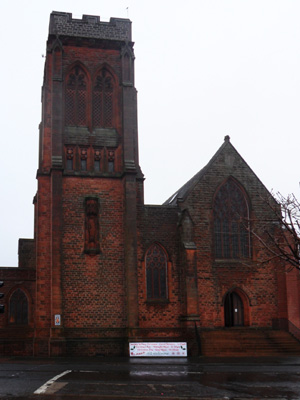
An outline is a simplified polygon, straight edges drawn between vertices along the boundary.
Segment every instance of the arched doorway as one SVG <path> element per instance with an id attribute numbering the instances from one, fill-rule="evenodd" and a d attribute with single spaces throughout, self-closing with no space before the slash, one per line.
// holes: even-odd
<path id="1" fill-rule="evenodd" d="M 225 326 L 227 327 L 244 326 L 244 309 L 243 302 L 241 298 L 235 291 L 227 293 L 225 300 L 224 306 L 225 318 Z"/>
<path id="2" fill-rule="evenodd" d="M 27 325 L 28 323 L 28 300 L 26 294 L 20 289 L 16 289 L 13 293 L 10 298 L 9 305 L 9 323 L 12 324 L 23 325 Z"/>

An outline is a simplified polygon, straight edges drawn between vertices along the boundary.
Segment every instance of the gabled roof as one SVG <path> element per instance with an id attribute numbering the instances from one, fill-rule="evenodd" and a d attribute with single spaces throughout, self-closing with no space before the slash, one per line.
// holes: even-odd
<path id="1" fill-rule="evenodd" d="M 224 137 L 224 142 L 222 145 L 208 163 L 204 168 L 203 168 L 195 175 L 188 181 L 178 190 L 163 203 L 163 205 L 176 205 L 178 201 L 184 201 L 188 195 L 194 187 L 201 179 L 219 156 L 224 150 L 230 146 L 236 153 L 243 161 L 253 173 L 256 176 L 249 166 L 243 159 L 237 151 L 230 141 L 230 137 L 228 135 Z"/>

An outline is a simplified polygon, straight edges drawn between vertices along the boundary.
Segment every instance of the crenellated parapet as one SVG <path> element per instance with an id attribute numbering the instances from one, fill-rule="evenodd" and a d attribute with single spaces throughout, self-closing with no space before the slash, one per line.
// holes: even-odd
<path id="1" fill-rule="evenodd" d="M 83 15 L 82 19 L 78 19 L 72 18 L 72 13 L 58 12 L 52 12 L 50 17 L 49 34 L 58 35 L 63 35 L 75 37 L 79 37 L 114 40 L 131 41 L 131 22 L 129 19 L 111 18 L 109 22 L 101 22 L 99 16 Z"/>

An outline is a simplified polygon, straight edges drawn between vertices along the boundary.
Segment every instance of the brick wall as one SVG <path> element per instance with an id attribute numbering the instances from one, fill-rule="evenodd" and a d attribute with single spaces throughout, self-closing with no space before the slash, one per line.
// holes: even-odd
<path id="1" fill-rule="evenodd" d="M 139 307 L 139 328 L 149 328 L 148 336 L 151 337 L 159 336 L 163 337 L 174 336 L 174 333 L 171 328 L 176 328 L 181 327 L 180 318 L 183 313 L 182 309 L 184 302 L 181 294 L 180 279 L 179 248 L 179 239 L 177 230 L 178 214 L 178 207 L 151 206 L 139 207 L 138 220 L 138 285 Z M 164 248 L 168 255 L 167 290 L 168 295 L 167 301 L 158 302 L 147 300 L 146 289 L 145 254 L 147 250 L 152 243 L 158 243 Z M 143 330 L 145 335 L 146 329 Z"/>
<path id="2" fill-rule="evenodd" d="M 70 177 L 64 179 L 63 194 L 62 271 L 63 311 L 64 328 L 81 328 L 102 327 L 117 328 L 124 327 L 126 323 L 125 304 L 124 257 L 124 228 L 123 224 L 124 202 L 123 184 L 120 180 L 112 179 L 94 179 Z M 85 216 L 85 200 L 86 196 L 97 196 L 99 203 L 99 230 L 100 254 L 85 253 L 84 244 Z"/>
<path id="3" fill-rule="evenodd" d="M 249 260 L 215 260 L 214 255 L 212 205 L 215 192 L 228 177 L 233 177 L 244 189 L 249 200 L 251 218 L 254 230 L 258 229 L 259 221 L 264 221 L 272 219 L 272 214 L 264 200 L 268 194 L 265 188 L 245 162 L 238 154 L 231 144 L 227 143 L 204 170 L 198 182 L 192 186 L 187 196 L 179 204 L 181 209 L 188 208 L 195 227 L 195 241 L 197 248 L 197 268 L 200 321 L 201 327 L 224 327 L 224 297 L 228 291 L 238 287 L 244 294 L 245 304 L 249 311 L 248 324 L 252 326 L 263 327 L 271 327 L 273 319 L 278 319 L 278 273 L 282 270 L 282 266 L 275 261 L 267 263 L 261 263 L 262 258 L 261 249 L 258 243 L 252 235 L 253 258 Z"/>

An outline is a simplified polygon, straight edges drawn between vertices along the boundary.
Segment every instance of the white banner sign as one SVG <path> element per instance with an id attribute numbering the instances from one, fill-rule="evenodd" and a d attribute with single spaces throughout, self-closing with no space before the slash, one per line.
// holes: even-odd
<path id="1" fill-rule="evenodd" d="M 130 357 L 187 357 L 187 342 L 137 342 L 135 343 L 130 343 L 129 346 L 130 353 Z"/>

